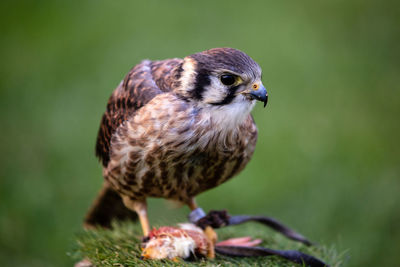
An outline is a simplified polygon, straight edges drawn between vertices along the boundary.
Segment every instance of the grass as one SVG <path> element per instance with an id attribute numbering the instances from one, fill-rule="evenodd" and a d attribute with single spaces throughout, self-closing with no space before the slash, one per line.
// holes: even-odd
<path id="1" fill-rule="evenodd" d="M 178 263 L 170 260 L 148 260 L 144 261 L 139 258 L 141 252 L 140 248 L 141 232 L 139 223 L 126 222 L 122 223 L 114 223 L 114 230 L 106 230 L 102 229 L 90 230 L 79 233 L 77 237 L 77 242 L 74 249 L 70 254 L 76 261 L 86 258 L 97 266 L 257 266 L 276 267 L 274 266 L 287 267 L 297 265 L 293 263 L 275 256 L 269 257 L 250 257 L 246 258 L 234 257 L 230 257 L 217 254 L 216 258 L 212 260 L 200 259 L 196 261 L 187 262 L 182 260 Z M 333 267 L 343 266 L 346 257 L 346 253 L 338 251 L 334 245 L 319 245 L 311 247 L 307 247 L 296 242 L 290 241 L 278 233 L 274 233 L 255 223 L 249 223 L 249 224 L 217 229 L 219 240 L 223 240 L 234 237 L 247 236 L 249 235 L 255 238 L 261 238 L 263 241 L 262 246 L 275 249 L 296 250 L 312 255 L 323 260 Z"/>

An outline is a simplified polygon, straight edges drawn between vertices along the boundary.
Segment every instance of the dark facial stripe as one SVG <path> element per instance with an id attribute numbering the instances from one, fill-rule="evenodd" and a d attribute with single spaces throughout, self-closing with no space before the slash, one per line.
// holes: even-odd
<path id="1" fill-rule="evenodd" d="M 205 89 L 206 86 L 210 85 L 211 82 L 209 77 L 210 73 L 205 69 L 204 68 L 200 68 L 195 72 L 197 72 L 196 79 L 194 86 L 194 88 L 191 92 L 192 97 L 197 100 L 202 100 L 203 98 L 203 93 Z"/>
<path id="2" fill-rule="evenodd" d="M 210 104 L 214 105 L 225 105 L 231 103 L 235 97 L 235 94 L 237 90 L 240 86 L 237 86 L 230 88 L 229 92 L 223 100 L 219 102 L 213 103 Z"/>

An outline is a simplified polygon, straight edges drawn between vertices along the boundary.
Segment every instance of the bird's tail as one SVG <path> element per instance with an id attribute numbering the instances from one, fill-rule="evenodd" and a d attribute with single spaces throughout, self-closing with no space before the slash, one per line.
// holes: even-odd
<path id="1" fill-rule="evenodd" d="M 89 228 L 97 226 L 101 226 L 107 228 L 111 228 L 111 222 L 116 219 L 117 220 L 137 220 L 137 214 L 129 209 L 125 207 L 124 203 L 118 193 L 111 188 L 105 183 L 102 188 L 86 215 L 84 222 L 84 227 Z"/>

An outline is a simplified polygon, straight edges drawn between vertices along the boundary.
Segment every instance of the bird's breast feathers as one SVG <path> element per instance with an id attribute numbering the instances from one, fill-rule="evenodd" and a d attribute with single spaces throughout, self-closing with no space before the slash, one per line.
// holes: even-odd
<path id="1" fill-rule="evenodd" d="M 251 106 L 242 106 L 233 104 L 225 107 L 200 108 L 178 97 L 172 93 L 165 93 L 157 96 L 141 109 L 131 118 L 120 126 L 111 141 L 111 160 L 103 175 L 112 183 L 119 183 L 115 187 L 140 198 L 140 190 L 150 190 L 147 195 L 175 198 L 174 192 L 180 198 L 184 198 L 182 191 L 190 197 L 215 186 L 225 181 L 244 168 L 253 153 L 257 137 L 257 130 L 250 113 Z M 126 190 L 120 188 L 122 183 L 127 183 Z M 181 189 L 187 187 L 185 191 Z M 146 185 L 147 180 L 150 184 Z"/>
<path id="2" fill-rule="evenodd" d="M 198 149 L 204 150 L 208 146 L 212 145 L 213 149 L 231 150 L 235 148 L 237 142 L 248 143 L 257 130 L 250 115 L 250 112 L 254 104 L 251 102 L 243 102 L 231 103 L 230 105 L 222 106 L 199 107 L 191 104 L 177 97 L 173 93 L 162 94 L 157 96 L 141 109 L 134 116 L 118 129 L 117 133 L 112 141 L 112 145 L 122 148 L 122 153 L 126 154 L 125 150 L 129 147 L 142 146 L 164 146 L 179 150 L 181 149 L 187 152 Z"/>

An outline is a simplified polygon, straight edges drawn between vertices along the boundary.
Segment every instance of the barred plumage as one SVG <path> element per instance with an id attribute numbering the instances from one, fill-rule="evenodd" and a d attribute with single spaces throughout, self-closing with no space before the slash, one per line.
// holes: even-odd
<path id="1" fill-rule="evenodd" d="M 250 159 L 254 151 L 257 138 L 257 129 L 250 112 L 255 103 L 255 99 L 266 102 L 267 98 L 266 92 L 261 82 L 261 69 L 252 59 L 241 51 L 230 48 L 216 48 L 179 59 L 152 61 L 146 60 L 134 67 L 113 93 L 108 102 L 107 109 L 102 119 L 96 146 L 96 154 L 102 161 L 107 190 L 116 191 L 121 197 L 126 207 L 139 213 L 145 236 L 149 229 L 146 214 L 146 197 L 159 197 L 178 200 L 188 204 L 192 209 L 196 207 L 194 198 L 197 194 L 221 184 L 242 170 Z M 95 217 L 108 215 L 98 213 L 100 209 L 96 207 L 87 216 L 86 223 L 90 225 L 100 221 L 109 221 Z M 231 84 L 224 84 L 220 75 L 230 75 L 228 81 L 235 81 Z M 121 206 L 122 201 L 116 201 L 115 205 Z M 114 217 L 111 210 L 108 217 Z"/>

